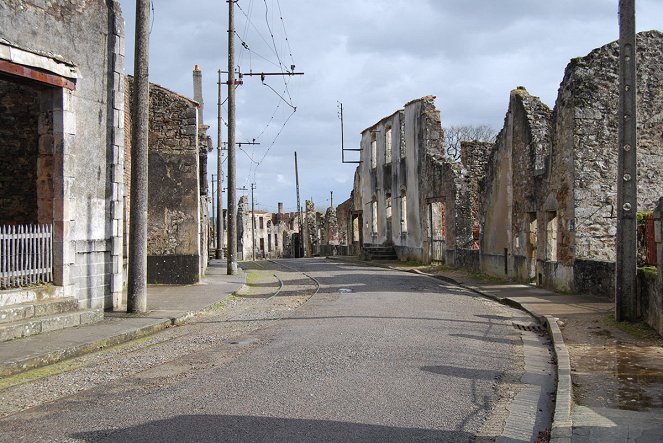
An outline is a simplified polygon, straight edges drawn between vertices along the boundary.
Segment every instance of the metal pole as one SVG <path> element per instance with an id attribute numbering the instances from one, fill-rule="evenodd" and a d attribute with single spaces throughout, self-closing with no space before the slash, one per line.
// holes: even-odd
<path id="1" fill-rule="evenodd" d="M 620 108 L 619 115 L 620 127 L 619 134 L 617 188 L 616 274 L 615 287 L 615 318 L 619 321 L 635 321 L 637 317 L 637 178 L 636 150 L 637 146 L 636 91 L 636 59 L 635 0 L 619 0 L 620 46 Z"/>
<path id="2" fill-rule="evenodd" d="M 299 240 L 300 238 L 299 247 L 299 257 L 304 257 L 303 250 L 303 244 L 304 240 L 303 235 L 303 224 L 301 207 L 300 200 L 299 187 L 298 170 L 297 153 L 296 150 L 294 154 L 295 162 L 296 186 L 297 201 L 297 205 L 299 228 Z"/>
<path id="3" fill-rule="evenodd" d="M 228 198 L 227 209 L 228 213 L 227 266 L 227 275 L 233 275 L 237 274 L 237 231 L 236 208 L 236 173 L 235 142 L 235 95 L 234 58 L 234 35 L 235 31 L 234 20 L 234 4 L 235 0 L 229 0 L 228 58 L 228 165 Z"/>
<path id="4" fill-rule="evenodd" d="M 216 216 L 215 203 L 215 173 L 211 175 L 212 178 L 211 183 L 212 205 L 212 217 Z M 216 223 L 213 224 L 214 228 L 214 236 L 210 241 L 212 247 L 215 247 L 216 243 L 216 237 L 217 239 L 216 232 L 217 232 L 216 227 Z"/>
<path id="5" fill-rule="evenodd" d="M 147 308 L 147 222 L 148 188 L 148 142 L 149 120 L 149 32 L 150 0 L 136 0 L 136 18 L 133 101 L 132 116 L 131 188 L 130 193 L 130 229 L 128 275 L 127 312 L 138 313 L 146 312 Z"/>
<path id="6" fill-rule="evenodd" d="M 222 161 L 222 122 L 221 81 L 221 69 L 218 72 L 218 98 L 217 121 L 217 182 L 216 180 L 217 188 L 216 223 L 216 242 L 215 259 L 223 259 L 223 207 L 222 184 L 223 180 Z"/>
<path id="7" fill-rule="evenodd" d="M 253 261 L 257 260 L 256 259 L 256 253 L 255 228 L 256 228 L 255 223 L 255 214 L 254 199 L 254 195 L 255 183 L 251 183 L 251 212 L 252 218 L 251 216 L 252 222 L 252 253 Z"/>
<path id="8" fill-rule="evenodd" d="M 342 146 L 341 144 L 342 152 L 342 163 L 345 163 L 344 154 L 345 151 L 344 146 L 344 132 L 343 111 L 343 104 L 339 102 L 340 107 L 340 111 L 341 131 L 341 138 Z"/>

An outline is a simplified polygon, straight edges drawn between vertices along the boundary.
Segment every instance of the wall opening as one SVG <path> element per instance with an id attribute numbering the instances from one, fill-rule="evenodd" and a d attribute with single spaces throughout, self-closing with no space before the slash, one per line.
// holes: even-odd
<path id="1" fill-rule="evenodd" d="M 2 288 L 30 286 L 39 283 L 53 282 L 58 285 L 63 285 L 62 260 L 62 227 L 54 225 L 55 207 L 62 204 L 61 196 L 56 198 L 54 177 L 61 184 L 61 171 L 56 178 L 56 147 L 63 149 L 62 134 L 56 132 L 54 123 L 56 99 L 62 95 L 62 89 L 31 80 L 7 75 L 0 75 L 0 227 L 7 234 L 0 246 L 1 251 L 0 268 L 3 272 Z M 61 141 L 56 146 L 56 139 Z"/>
<path id="2" fill-rule="evenodd" d="M 392 241 L 392 197 L 390 193 L 386 194 L 385 204 L 386 208 L 385 212 L 386 218 L 386 231 L 387 241 Z"/>
<path id="3" fill-rule="evenodd" d="M 53 159 L 54 149 L 52 104 L 50 98 L 51 89 L 26 82 L 15 82 L 0 76 L 0 171 L 0 225 L 52 224 L 53 220 Z"/>
<path id="4" fill-rule="evenodd" d="M 527 236 L 526 253 L 528 265 L 528 279 L 531 281 L 535 281 L 536 277 L 536 269 L 538 254 L 537 255 L 538 243 L 538 233 L 537 216 L 536 212 L 527 213 L 528 221 L 528 229 Z"/>
<path id="5" fill-rule="evenodd" d="M 371 168 L 376 168 L 377 166 L 377 143 L 376 134 L 374 133 L 372 134 L 371 143 Z"/>
<path id="6" fill-rule="evenodd" d="M 389 127 L 386 129 L 385 136 L 385 163 L 387 164 L 391 163 L 392 159 L 392 129 L 393 128 Z"/>
<path id="7" fill-rule="evenodd" d="M 408 229 L 407 218 L 407 199 L 406 192 L 402 190 L 400 202 L 401 200 L 400 215 L 401 233 L 406 235 Z"/>
<path id="8" fill-rule="evenodd" d="M 431 261 L 445 263 L 446 237 L 445 203 L 441 202 L 432 202 L 429 207 L 430 223 L 431 248 L 430 257 Z"/>
<path id="9" fill-rule="evenodd" d="M 371 203 L 371 231 L 373 236 L 377 236 L 378 234 L 378 204 L 376 199 L 375 200 L 375 197 Z"/>
<path id="10" fill-rule="evenodd" d="M 557 261 L 557 248 L 558 226 L 558 218 L 556 212 L 547 212 L 546 233 L 546 260 L 551 261 Z"/>

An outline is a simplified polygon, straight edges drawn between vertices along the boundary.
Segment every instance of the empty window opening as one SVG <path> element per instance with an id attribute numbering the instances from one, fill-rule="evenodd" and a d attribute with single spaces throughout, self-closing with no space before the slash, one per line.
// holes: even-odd
<path id="1" fill-rule="evenodd" d="M 558 218 L 555 212 L 547 212 L 546 237 L 546 259 L 549 261 L 557 261 L 558 228 Z"/>
<path id="2" fill-rule="evenodd" d="M 405 193 L 404 191 L 401 195 L 400 221 L 401 225 L 401 232 L 403 233 L 407 233 L 407 198 Z"/>
<path id="3" fill-rule="evenodd" d="M 385 136 L 385 161 L 387 164 L 391 163 L 392 159 L 392 130 L 389 126 L 386 131 Z"/>
<path id="4" fill-rule="evenodd" d="M 371 168 L 376 168 L 377 166 L 377 141 L 375 135 L 376 134 L 373 134 L 371 142 Z"/>

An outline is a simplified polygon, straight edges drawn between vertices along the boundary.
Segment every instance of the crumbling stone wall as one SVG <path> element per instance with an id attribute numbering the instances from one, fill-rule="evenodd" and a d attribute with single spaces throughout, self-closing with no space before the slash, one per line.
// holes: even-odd
<path id="1" fill-rule="evenodd" d="M 521 87 L 513 91 L 504 127 L 490 156 L 483 202 L 482 269 L 490 273 L 538 283 L 552 288 L 610 296 L 613 292 L 616 223 L 614 206 L 616 202 L 619 83 L 618 78 L 618 44 L 614 42 L 593 51 L 585 57 L 572 60 L 566 69 L 553 113 Z M 663 116 L 660 112 L 663 102 L 663 35 L 656 30 L 638 34 L 638 107 L 639 129 L 638 175 L 639 210 L 651 210 L 654 202 L 663 189 L 657 174 L 663 167 Z"/>
<path id="2" fill-rule="evenodd" d="M 616 210 L 618 134 L 619 126 L 618 118 L 619 90 L 618 67 L 619 47 L 616 41 L 595 50 L 585 57 L 572 60 L 567 68 L 560 89 L 556 105 L 555 145 L 551 175 L 551 192 L 556 191 L 560 217 L 560 261 L 573 269 L 574 273 L 583 273 L 579 266 L 590 261 L 597 265 L 603 263 L 602 280 L 613 281 L 612 264 L 615 260 Z M 637 47 L 638 159 L 638 184 L 638 211 L 651 210 L 663 189 L 660 179 L 660 172 L 663 168 L 663 116 L 660 111 L 663 106 L 663 66 L 660 61 L 663 57 L 663 34 L 657 30 L 637 34 Z M 591 290 L 582 279 L 574 278 L 572 282 L 573 289 L 580 292 Z M 609 297 L 615 291 L 611 285 L 603 289 Z"/>
<path id="3" fill-rule="evenodd" d="M 314 202 L 311 200 L 306 200 L 305 205 L 306 210 L 305 213 L 305 241 L 304 245 L 305 251 L 305 256 L 310 257 L 319 255 L 319 250 L 320 240 L 318 230 L 318 213 L 316 212 Z"/>
<path id="4" fill-rule="evenodd" d="M 158 85 L 150 84 L 150 116 L 148 164 L 148 283 L 191 284 L 199 281 L 207 260 L 201 250 L 202 227 L 201 222 L 199 168 L 199 136 L 197 116 L 197 103 Z M 131 109 L 132 77 L 128 77 L 126 113 Z M 126 157 L 130 158 L 130 138 L 126 147 Z M 127 182 L 126 193 L 130 196 L 130 182 Z"/>
<path id="5" fill-rule="evenodd" d="M 494 149 L 489 158 L 482 197 L 482 216 L 483 230 L 481 240 L 482 270 L 491 274 L 516 278 L 525 281 L 530 281 L 536 278 L 537 260 L 541 259 L 545 245 L 541 244 L 539 232 L 546 227 L 539 212 L 543 202 L 545 165 L 545 160 L 551 144 L 551 110 L 537 98 L 529 94 L 522 86 L 511 92 L 509 106 L 505 119 L 504 127 L 497 137 Z"/>
<path id="6" fill-rule="evenodd" d="M 327 210 L 325 214 L 324 220 L 325 228 L 325 244 L 330 245 L 340 245 L 340 238 L 338 221 L 336 208 L 330 206 Z"/>
<path id="7" fill-rule="evenodd" d="M 351 197 L 336 207 L 337 223 L 339 235 L 339 244 L 342 245 L 347 246 L 352 244 L 352 218 L 351 213 L 353 209 L 353 197 L 351 194 Z"/>

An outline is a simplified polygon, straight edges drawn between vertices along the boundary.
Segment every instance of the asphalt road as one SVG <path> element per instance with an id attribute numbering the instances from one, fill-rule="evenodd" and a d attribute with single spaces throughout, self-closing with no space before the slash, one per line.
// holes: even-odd
<path id="1" fill-rule="evenodd" d="M 238 441 L 242 442 L 403 441 L 485 441 L 489 441 L 502 431 L 524 367 L 522 333 L 512 322 L 527 322 L 522 312 L 485 300 L 465 290 L 431 278 L 396 271 L 320 259 L 262 262 L 264 267 L 271 266 L 284 286 L 278 295 L 244 297 L 193 324 L 171 330 L 150 341 L 107 354 L 89 357 L 72 369 L 23 384 L 2 395 L 3 403 L 17 405 L 0 420 L 0 441 Z"/>

